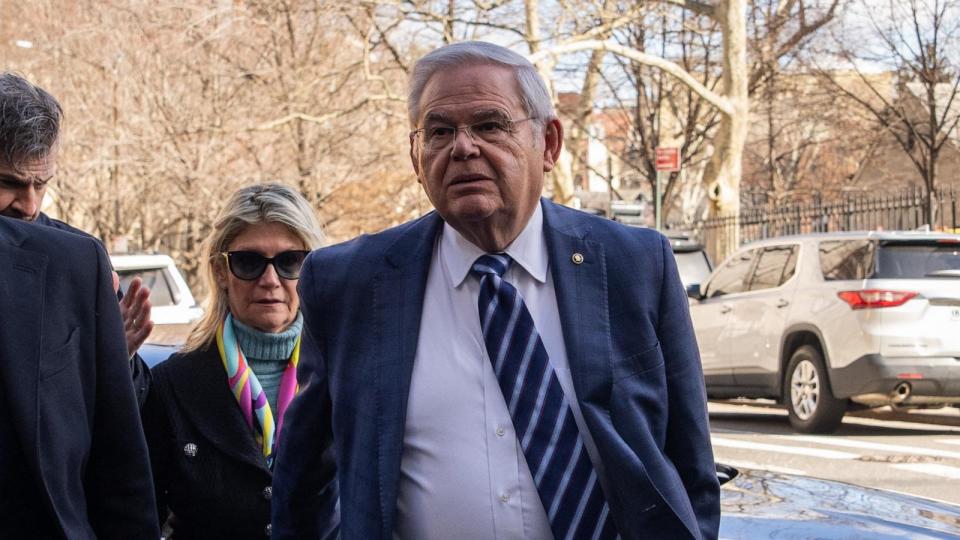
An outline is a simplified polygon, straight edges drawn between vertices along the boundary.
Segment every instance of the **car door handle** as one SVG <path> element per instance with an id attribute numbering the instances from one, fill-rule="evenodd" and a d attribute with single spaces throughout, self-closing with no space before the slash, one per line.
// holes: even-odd
<path id="1" fill-rule="evenodd" d="M 725 314 L 731 311 L 732 309 L 730 306 L 726 305 L 722 305 L 719 310 L 720 314 Z"/>
<path id="2" fill-rule="evenodd" d="M 786 300 L 781 298 L 781 300 L 780 298 L 776 304 L 776 308 L 781 308 L 785 307 L 789 305 L 789 301 Z"/>

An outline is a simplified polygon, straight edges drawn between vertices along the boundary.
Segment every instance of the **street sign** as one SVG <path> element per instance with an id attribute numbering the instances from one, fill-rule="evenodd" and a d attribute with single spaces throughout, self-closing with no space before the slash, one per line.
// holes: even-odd
<path id="1" fill-rule="evenodd" d="M 655 157 L 655 167 L 657 171 L 666 172 L 673 172 L 680 171 L 680 153 L 679 148 L 673 147 L 657 147 Z"/>

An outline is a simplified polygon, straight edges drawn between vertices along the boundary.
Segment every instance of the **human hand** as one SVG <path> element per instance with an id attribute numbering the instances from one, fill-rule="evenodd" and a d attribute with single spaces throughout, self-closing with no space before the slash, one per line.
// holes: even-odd
<path id="1" fill-rule="evenodd" d="M 124 326 L 129 358 L 133 356 L 149 335 L 153 328 L 153 323 L 150 319 L 151 305 L 149 301 L 150 289 L 142 284 L 142 280 L 138 277 L 132 280 L 120 304 Z"/>

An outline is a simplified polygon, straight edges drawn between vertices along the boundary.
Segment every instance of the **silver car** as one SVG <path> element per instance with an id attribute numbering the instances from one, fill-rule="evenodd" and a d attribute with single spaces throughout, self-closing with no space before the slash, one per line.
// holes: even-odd
<path id="1" fill-rule="evenodd" d="M 753 243 L 735 252 L 702 284 L 689 286 L 691 313 L 700 348 L 708 394 L 713 398 L 772 398 L 785 405 L 794 429 L 805 432 L 833 432 L 852 403 L 858 406 L 940 406 L 960 403 L 960 235 L 912 232 L 855 232 L 814 234 L 771 239 Z"/>

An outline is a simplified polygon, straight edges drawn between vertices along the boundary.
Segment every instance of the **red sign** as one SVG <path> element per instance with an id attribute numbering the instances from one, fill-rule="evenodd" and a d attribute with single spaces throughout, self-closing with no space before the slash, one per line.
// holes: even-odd
<path id="1" fill-rule="evenodd" d="M 673 172 L 680 171 L 680 153 L 679 148 L 671 147 L 656 147 L 656 171 Z"/>

